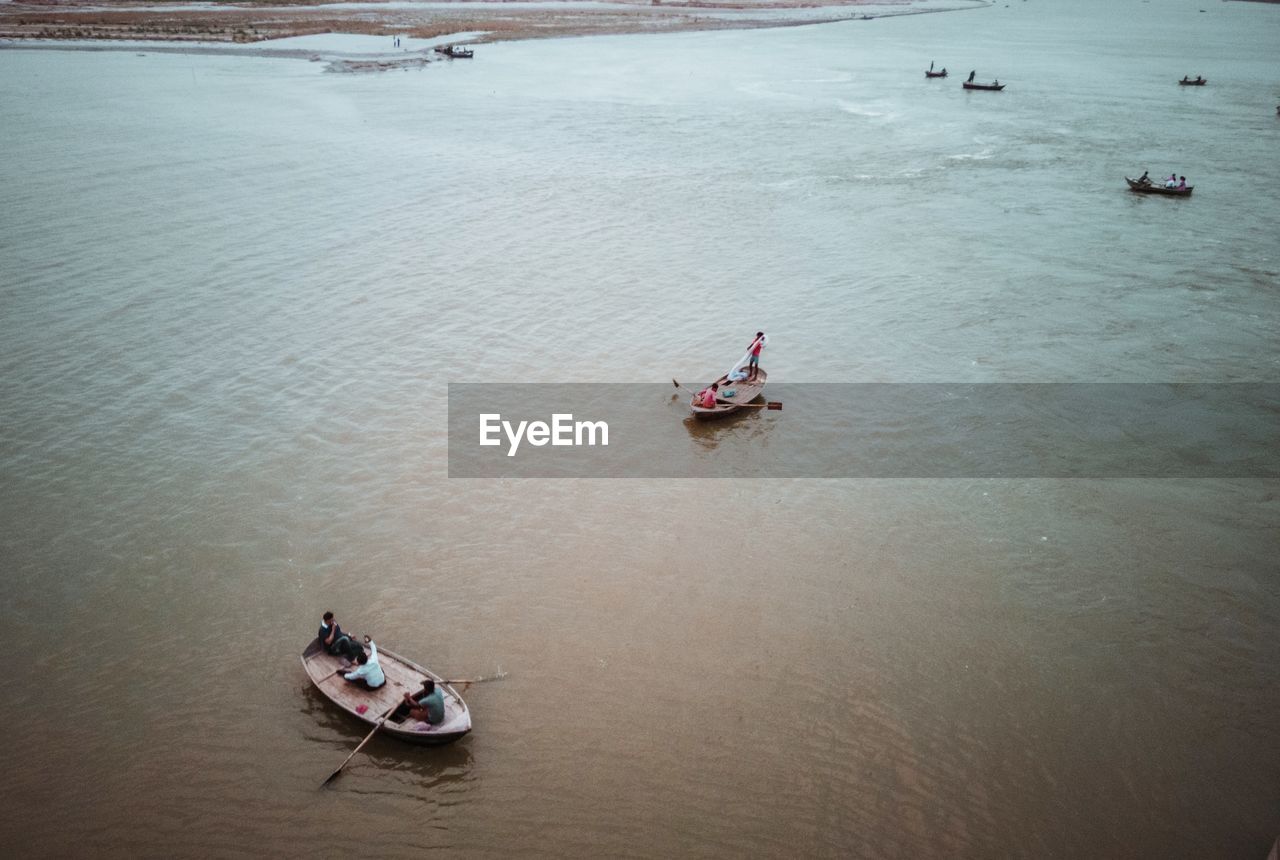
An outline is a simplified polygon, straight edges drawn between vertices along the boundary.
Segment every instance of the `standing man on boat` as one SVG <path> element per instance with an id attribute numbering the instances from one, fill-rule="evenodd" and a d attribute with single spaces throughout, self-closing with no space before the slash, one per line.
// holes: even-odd
<path id="1" fill-rule="evenodd" d="M 968 77 L 968 82 L 972 83 L 974 80 L 976 74 L 976 70 L 973 70 Z"/>
<path id="2" fill-rule="evenodd" d="M 346 634 L 342 631 L 334 617 L 334 612 L 327 611 L 323 614 L 322 623 L 319 629 L 318 636 L 322 644 L 329 653 L 351 660 L 355 660 L 357 655 L 363 653 L 363 649 Z"/>
<path id="3" fill-rule="evenodd" d="M 762 331 L 758 331 L 755 338 L 749 347 L 750 358 L 748 363 L 749 371 L 748 379 L 754 381 L 758 375 L 760 354 L 767 341 L 766 337 Z"/>

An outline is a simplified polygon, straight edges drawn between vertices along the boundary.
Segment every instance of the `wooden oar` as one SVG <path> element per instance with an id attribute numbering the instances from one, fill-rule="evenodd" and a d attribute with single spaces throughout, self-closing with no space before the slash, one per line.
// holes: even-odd
<path id="1" fill-rule="evenodd" d="M 735 403 L 728 401 L 717 399 L 717 403 L 728 405 L 733 405 L 742 408 L 763 408 L 772 411 L 781 411 L 783 407 L 782 402 L 776 401 L 769 401 L 765 403 L 758 404 L 744 403 Z"/>
<path id="2" fill-rule="evenodd" d="M 717 403 L 728 405 L 732 405 L 744 408 L 763 408 L 772 411 L 781 411 L 783 407 L 782 402 L 776 401 L 771 401 L 761 404 L 736 403 L 717 397 Z M 673 378 L 672 381 L 674 386 L 696 396 L 696 394 L 683 386 Z"/>
<path id="3" fill-rule="evenodd" d="M 386 712 L 385 712 L 371 731 L 341 764 L 326 779 L 321 786 L 322 788 L 338 776 L 346 765 L 383 726 L 388 718 L 399 706 L 402 702 L 397 702 Z"/>
<path id="4" fill-rule="evenodd" d="M 682 389 L 684 390 L 692 395 L 696 396 L 696 393 L 687 388 L 683 386 L 677 381 L 673 378 L 672 381 L 674 386 L 678 389 Z"/>

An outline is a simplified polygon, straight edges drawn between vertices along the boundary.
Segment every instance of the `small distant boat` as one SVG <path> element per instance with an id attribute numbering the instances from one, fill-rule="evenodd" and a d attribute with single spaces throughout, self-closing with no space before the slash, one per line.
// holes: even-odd
<path id="1" fill-rule="evenodd" d="M 1179 85 L 1186 86 L 1202 86 L 1207 83 L 1207 80 L 1199 76 L 1195 79 L 1190 79 L 1185 76 L 1182 80 L 1178 81 Z"/>
<path id="2" fill-rule="evenodd" d="M 925 78 L 944 78 L 948 76 L 947 70 L 945 68 L 937 72 L 929 70 L 925 70 Z"/>
<path id="3" fill-rule="evenodd" d="M 461 48 L 451 45 L 438 46 L 434 49 L 436 52 L 452 58 L 473 58 L 473 50 L 469 49 Z"/>
<path id="4" fill-rule="evenodd" d="M 989 84 L 983 84 L 966 81 L 962 83 L 962 87 L 967 90 L 1002 91 L 1006 85 L 996 82 Z"/>
<path id="5" fill-rule="evenodd" d="M 340 658 L 327 652 L 318 639 L 313 639 L 301 655 L 302 663 L 307 674 L 318 690 L 340 708 L 370 726 L 376 725 L 382 716 L 403 698 L 403 694 L 420 692 L 424 680 L 431 678 L 442 688 L 445 705 L 445 717 L 439 725 L 428 726 L 415 720 L 388 718 L 380 732 L 414 744 L 439 745 L 455 741 L 467 734 L 472 728 L 469 709 L 457 692 L 440 677 L 420 666 L 386 649 L 378 649 L 379 661 L 387 682 L 377 690 L 369 690 L 360 685 L 351 684 L 338 675 L 346 663 Z"/>
<path id="6" fill-rule="evenodd" d="M 1183 188 L 1168 188 L 1158 183 L 1142 183 L 1136 180 L 1125 177 L 1130 189 L 1135 192 L 1146 194 L 1155 194 L 1182 197 L 1189 197 L 1194 189 L 1194 185 Z"/>
<path id="7" fill-rule="evenodd" d="M 755 380 L 730 382 L 727 374 L 715 381 L 719 384 L 720 396 L 715 406 L 710 408 L 695 405 L 691 396 L 690 403 L 690 410 L 696 418 L 703 419 L 722 417 L 736 412 L 744 405 L 760 396 L 767 380 L 767 372 L 760 368 Z M 725 392 L 733 392 L 727 396 Z"/>

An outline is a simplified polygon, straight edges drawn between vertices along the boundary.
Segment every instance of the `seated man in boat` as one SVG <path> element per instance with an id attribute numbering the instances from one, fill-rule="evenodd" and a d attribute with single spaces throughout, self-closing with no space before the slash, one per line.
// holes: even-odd
<path id="1" fill-rule="evenodd" d="M 1177 187 L 1180 190 L 1186 190 L 1187 187 L 1186 178 L 1185 176 L 1180 176 L 1180 181 Z"/>
<path id="2" fill-rule="evenodd" d="M 1175 188 L 1177 184 L 1177 177 L 1176 173 L 1172 175 L 1165 181 L 1164 186 L 1166 188 Z"/>
<path id="3" fill-rule="evenodd" d="M 1148 186 L 1152 183 L 1149 177 L 1149 170 L 1144 170 L 1143 174 L 1137 181 L 1138 184 L 1144 186 Z"/>
<path id="4" fill-rule="evenodd" d="M 718 395 L 719 383 L 712 383 L 709 387 L 704 389 L 697 394 L 695 398 L 695 405 L 700 407 L 709 409 L 715 407 Z"/>
<path id="5" fill-rule="evenodd" d="M 428 678 L 423 683 L 423 688 L 415 695 L 405 692 L 404 701 L 396 710 L 396 715 L 418 720 L 434 726 L 444 721 L 445 709 L 443 695 L 441 689 L 437 687 L 433 679 Z"/>
<path id="6" fill-rule="evenodd" d="M 360 646 L 341 630 L 331 611 L 327 611 L 323 615 L 318 637 L 328 653 L 343 657 L 353 661 L 362 650 Z"/>
<path id="7" fill-rule="evenodd" d="M 343 676 L 346 681 L 354 684 L 361 685 L 371 690 L 376 690 L 386 683 L 385 675 L 380 665 L 375 644 L 367 635 L 364 639 L 369 646 L 371 653 L 366 654 L 362 648 L 356 659 L 358 664 L 352 672 L 347 673 Z"/>

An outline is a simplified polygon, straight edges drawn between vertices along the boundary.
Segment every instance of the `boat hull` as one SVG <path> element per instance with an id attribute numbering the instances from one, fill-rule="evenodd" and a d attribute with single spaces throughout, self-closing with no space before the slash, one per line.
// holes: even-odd
<path id="1" fill-rule="evenodd" d="M 441 745 L 455 742 L 471 731 L 470 712 L 460 695 L 440 677 L 421 666 L 393 652 L 379 648 L 379 659 L 387 681 L 380 689 L 371 691 L 348 682 L 340 676 L 347 662 L 330 654 L 316 638 L 302 651 L 301 660 L 305 671 L 317 689 L 339 708 L 369 727 L 376 725 L 381 716 L 402 700 L 404 692 L 417 693 L 426 678 L 431 678 L 443 689 L 446 707 L 444 722 L 425 730 L 419 730 L 417 721 L 406 720 L 400 723 L 388 720 L 379 733 L 416 745 Z M 364 712 L 358 710 L 361 705 L 365 706 Z"/>
<path id="2" fill-rule="evenodd" d="M 1200 80 L 1179 80 L 1178 83 L 1183 86 L 1202 86 L 1207 83 L 1207 79 L 1202 79 Z"/>
<path id="3" fill-rule="evenodd" d="M 963 82 L 962 87 L 967 90 L 998 91 L 1002 91 L 1006 85 L 996 84 L 979 84 L 967 82 Z"/>
<path id="4" fill-rule="evenodd" d="M 1144 185 L 1135 180 L 1125 177 L 1125 179 L 1131 191 L 1142 194 L 1149 194 L 1178 197 L 1190 197 L 1195 186 L 1189 186 L 1185 189 L 1173 188 L 1167 188 L 1162 185 L 1152 184 Z"/>
<path id="5" fill-rule="evenodd" d="M 732 389 L 735 393 L 732 398 L 725 398 L 726 403 L 719 403 L 713 408 L 707 408 L 694 405 L 692 396 L 689 403 L 692 414 L 700 420 L 706 420 L 724 417 L 740 411 L 745 404 L 757 399 L 761 394 L 767 379 L 767 372 L 760 369 L 756 379 L 750 382 L 742 381 L 730 383 L 726 375 L 716 380 L 721 389 Z"/>

